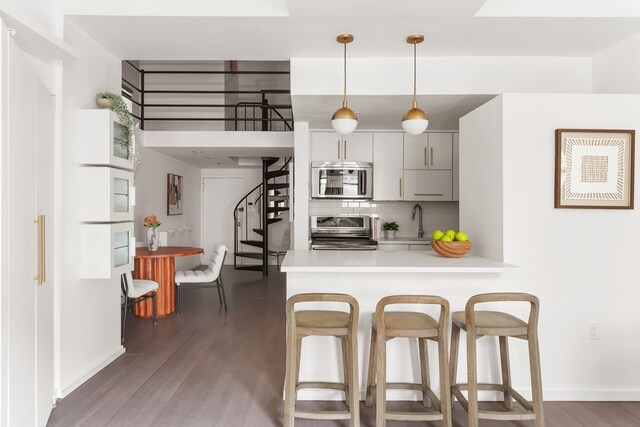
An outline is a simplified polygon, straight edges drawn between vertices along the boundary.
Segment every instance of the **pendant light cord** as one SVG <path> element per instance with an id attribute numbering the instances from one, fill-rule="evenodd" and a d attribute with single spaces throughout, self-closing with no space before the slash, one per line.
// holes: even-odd
<path id="1" fill-rule="evenodd" d="M 345 41 L 344 46 L 344 93 L 343 104 L 343 108 L 347 108 L 347 102 L 346 98 L 347 92 L 347 65 L 346 58 L 347 44 Z"/>
<path id="2" fill-rule="evenodd" d="M 417 79 L 416 74 L 417 76 L 416 56 L 417 49 L 417 45 L 414 41 L 414 85 L 413 108 L 417 108 L 416 92 L 417 84 Z"/>

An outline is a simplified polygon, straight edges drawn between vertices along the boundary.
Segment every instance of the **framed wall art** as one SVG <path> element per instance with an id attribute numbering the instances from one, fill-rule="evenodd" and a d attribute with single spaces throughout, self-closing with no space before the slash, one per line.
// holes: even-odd
<path id="1" fill-rule="evenodd" d="M 178 175 L 168 174 L 168 178 L 167 180 L 168 184 L 167 191 L 167 215 L 179 215 L 183 214 L 183 189 L 182 185 L 183 177 Z"/>
<path id="2" fill-rule="evenodd" d="M 590 208 L 613 209 L 634 209 L 634 154 L 635 130 L 610 130 L 556 129 L 555 199 L 555 208 Z"/>

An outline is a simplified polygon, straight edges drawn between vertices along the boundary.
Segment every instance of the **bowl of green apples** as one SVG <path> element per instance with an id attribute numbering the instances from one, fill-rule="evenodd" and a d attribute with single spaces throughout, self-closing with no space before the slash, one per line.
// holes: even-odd
<path id="1" fill-rule="evenodd" d="M 463 231 L 448 230 L 444 232 L 441 230 L 435 230 L 432 235 L 431 247 L 435 252 L 444 257 L 451 258 L 456 258 L 464 256 L 472 248 L 472 244 L 469 240 L 467 233 Z"/>

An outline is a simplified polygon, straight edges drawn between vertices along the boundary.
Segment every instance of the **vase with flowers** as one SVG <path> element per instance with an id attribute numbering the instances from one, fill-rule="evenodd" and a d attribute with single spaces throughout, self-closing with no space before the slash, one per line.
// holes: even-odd
<path id="1" fill-rule="evenodd" d="M 159 233 L 157 229 L 161 224 L 157 218 L 155 214 L 145 216 L 143 223 L 147 230 L 147 246 L 149 251 L 157 251 L 159 244 Z"/>

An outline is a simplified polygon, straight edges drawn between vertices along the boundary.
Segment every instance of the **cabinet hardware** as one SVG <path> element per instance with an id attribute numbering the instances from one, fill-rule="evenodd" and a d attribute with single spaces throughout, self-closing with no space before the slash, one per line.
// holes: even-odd
<path id="1" fill-rule="evenodd" d="M 434 148 L 432 147 L 430 147 L 430 166 L 433 166 L 434 150 L 433 152 Z"/>
<path id="2" fill-rule="evenodd" d="M 346 161 L 347 157 L 347 141 L 345 138 L 344 143 L 344 150 L 343 148 L 344 158 Z"/>
<path id="3" fill-rule="evenodd" d="M 418 193 L 414 193 L 414 196 L 443 196 L 445 195 L 441 193 L 437 194 Z"/>
<path id="4" fill-rule="evenodd" d="M 425 145 L 424 150 L 424 166 L 427 166 L 427 148 Z"/>
<path id="5" fill-rule="evenodd" d="M 38 251 L 37 274 L 34 278 L 40 286 L 46 281 L 46 268 L 45 235 L 45 215 L 38 215 L 34 221 L 35 224 L 37 224 L 38 232 Z"/>
<path id="6" fill-rule="evenodd" d="M 402 199 L 403 195 L 403 180 L 401 177 L 399 180 L 399 190 L 400 196 Z"/>
<path id="7" fill-rule="evenodd" d="M 340 144 L 341 146 L 340 142 L 342 141 L 338 140 L 337 143 L 338 141 L 338 159 L 342 158 L 341 157 L 340 155 L 341 151 Z"/>

